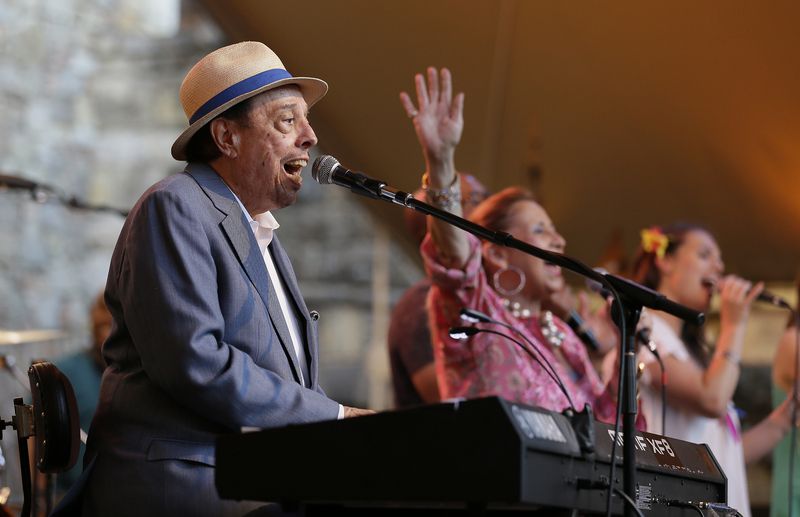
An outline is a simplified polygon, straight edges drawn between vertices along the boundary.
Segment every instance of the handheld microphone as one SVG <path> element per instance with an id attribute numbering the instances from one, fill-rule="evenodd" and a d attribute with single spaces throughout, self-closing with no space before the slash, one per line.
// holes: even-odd
<path id="1" fill-rule="evenodd" d="M 793 309 L 787 301 L 780 297 L 771 293 L 766 291 L 762 291 L 757 297 L 757 301 L 766 303 L 785 309 L 792 311 Z"/>
<path id="2" fill-rule="evenodd" d="M 773 305 L 774 306 L 792 311 L 794 310 L 789 303 L 782 298 L 765 290 L 756 297 L 756 301 Z M 714 282 L 705 278 L 702 282 L 704 286 L 708 287 L 718 293 L 718 285 Z"/>
<path id="3" fill-rule="evenodd" d="M 756 297 L 756 301 L 773 305 L 774 306 L 792 311 L 793 309 L 787 301 L 780 297 L 767 291 L 763 291 Z M 598 282 L 591 279 L 586 279 L 585 284 L 589 290 L 607 299 L 611 297 L 611 292 Z M 717 291 L 717 284 L 709 280 L 704 280 L 703 285 Z M 599 273 L 604 275 L 608 273 L 605 269 L 598 267 L 593 269 Z"/>

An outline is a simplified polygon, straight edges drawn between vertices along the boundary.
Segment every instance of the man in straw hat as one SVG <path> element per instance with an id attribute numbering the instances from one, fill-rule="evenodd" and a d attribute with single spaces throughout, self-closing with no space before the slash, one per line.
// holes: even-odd
<path id="1" fill-rule="evenodd" d="M 200 60 L 186 75 L 179 94 L 190 125 L 171 146 L 174 159 L 189 161 L 185 171 L 158 182 L 141 197 L 127 218 L 113 255 L 105 295 L 114 320 L 113 332 L 104 345 L 105 370 L 100 401 L 89 435 L 87 479 L 83 500 L 83 515 L 240 515 L 259 505 L 220 500 L 214 485 L 214 441 L 218 434 L 238 432 L 244 427 L 269 427 L 354 416 L 368 411 L 345 407 L 326 397 L 318 382 L 317 313 L 306 308 L 289 261 L 274 232 L 279 226 L 271 212 L 294 203 L 302 184 L 301 173 L 317 140 L 307 118 L 308 108 L 326 94 L 327 84 L 319 79 L 291 76 L 274 52 L 259 42 L 243 42 L 219 49 Z"/>

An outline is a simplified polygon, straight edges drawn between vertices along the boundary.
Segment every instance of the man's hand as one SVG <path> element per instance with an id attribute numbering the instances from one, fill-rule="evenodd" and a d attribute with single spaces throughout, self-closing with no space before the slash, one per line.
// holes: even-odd
<path id="1" fill-rule="evenodd" d="M 373 414 L 377 413 L 373 410 L 344 406 L 344 418 L 349 418 Z"/>

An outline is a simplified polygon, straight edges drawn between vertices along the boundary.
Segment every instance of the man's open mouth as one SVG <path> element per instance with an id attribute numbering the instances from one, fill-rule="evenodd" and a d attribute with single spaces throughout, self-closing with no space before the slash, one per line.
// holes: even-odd
<path id="1" fill-rule="evenodd" d="M 308 160 L 304 159 L 297 159 L 284 163 L 283 167 L 286 172 L 291 175 L 299 174 L 303 168 L 308 164 Z"/>

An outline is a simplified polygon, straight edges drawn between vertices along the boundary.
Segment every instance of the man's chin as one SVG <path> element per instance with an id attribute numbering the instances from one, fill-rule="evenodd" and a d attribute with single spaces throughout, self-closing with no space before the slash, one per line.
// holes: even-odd
<path id="1" fill-rule="evenodd" d="M 284 208 L 288 206 L 293 205 L 297 200 L 299 195 L 300 187 L 299 185 L 295 188 L 283 188 L 279 194 L 275 199 L 274 202 L 276 209 Z"/>

